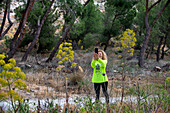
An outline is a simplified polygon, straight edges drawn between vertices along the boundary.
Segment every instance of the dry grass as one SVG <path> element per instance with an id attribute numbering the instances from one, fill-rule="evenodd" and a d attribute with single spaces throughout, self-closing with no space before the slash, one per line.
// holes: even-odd
<path id="1" fill-rule="evenodd" d="M 55 57 L 52 62 L 48 63 L 45 62 L 49 55 L 48 54 L 38 55 L 35 56 L 29 55 L 27 62 L 25 62 L 21 65 L 19 65 L 21 58 L 22 55 L 25 54 L 20 52 L 16 54 L 14 58 L 16 59 L 17 63 L 17 65 L 21 66 L 27 64 L 31 65 L 31 67 L 29 68 L 24 68 L 23 70 L 26 74 L 27 79 L 26 82 L 28 86 L 29 89 L 33 90 L 34 96 L 32 97 L 42 97 L 47 96 L 51 97 L 58 96 L 64 96 L 66 83 L 65 85 L 65 79 L 63 75 L 67 75 L 68 79 L 68 89 L 69 95 L 78 94 L 90 94 L 95 95 L 93 88 L 93 85 L 91 81 L 92 75 L 92 71 L 93 71 L 90 65 L 92 59 L 91 59 L 93 52 L 87 52 L 83 53 L 82 51 L 78 50 L 79 51 L 75 51 L 75 61 L 80 67 L 81 65 L 81 69 L 77 68 L 78 69 L 76 72 L 72 73 L 58 73 L 56 70 L 57 64 L 57 60 Z M 136 68 L 137 62 L 136 58 L 128 61 L 130 68 L 134 69 L 133 76 L 129 73 L 128 72 L 125 81 L 125 83 L 126 88 L 125 93 L 128 92 L 129 87 L 130 88 L 135 86 L 138 80 L 141 84 L 147 85 L 149 83 L 158 83 L 162 84 L 164 83 L 164 79 L 161 72 L 156 72 L 152 71 L 152 68 L 156 65 L 158 65 L 158 63 L 154 63 L 149 60 L 146 64 L 150 66 L 147 68 L 140 68 L 139 70 Z M 117 55 L 115 55 L 112 48 L 108 48 L 107 52 L 109 61 L 106 69 L 109 80 L 109 84 L 108 89 L 111 97 L 112 96 L 120 96 L 121 92 L 121 88 L 122 80 L 120 72 L 118 72 L 119 65 L 120 59 L 117 58 Z M 167 62 L 161 61 L 159 62 L 161 66 L 165 64 Z M 51 91 L 47 92 L 47 88 L 51 88 L 53 90 Z M 144 72 L 149 72 L 147 73 L 141 74 Z"/>

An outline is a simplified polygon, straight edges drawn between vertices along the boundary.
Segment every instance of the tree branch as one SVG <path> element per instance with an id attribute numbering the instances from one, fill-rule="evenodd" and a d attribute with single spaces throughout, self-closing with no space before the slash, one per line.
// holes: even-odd
<path id="1" fill-rule="evenodd" d="M 153 4 L 149 7 L 148 12 L 156 5 L 162 0 L 159 0 Z"/>
<path id="2" fill-rule="evenodd" d="M 53 4 L 55 0 L 52 0 L 50 5 L 43 17 L 40 23 L 41 24 L 37 26 L 37 29 L 36 34 L 33 41 L 32 40 L 31 44 L 24 55 L 22 59 L 22 61 L 26 61 L 28 55 L 33 48 L 36 43 L 37 40 L 40 34 L 42 26 L 43 26 L 44 22 L 48 15 Z"/>
<path id="3" fill-rule="evenodd" d="M 87 0 L 84 5 L 84 7 L 91 1 L 89 0 Z"/>
<path id="4" fill-rule="evenodd" d="M 170 0 L 168 0 L 164 6 L 157 15 L 152 24 L 151 23 L 151 27 L 154 25 L 161 15 L 170 2 Z"/>
<path id="5" fill-rule="evenodd" d="M 8 31 L 9 31 L 13 24 L 13 23 L 10 18 L 10 5 L 11 1 L 9 1 L 8 6 L 8 12 L 7 16 L 9 24 L 8 28 L 6 29 L 2 35 L 3 38 Z"/>
<path id="6" fill-rule="evenodd" d="M 7 14 L 8 6 L 8 1 L 6 1 L 6 5 L 4 13 L 3 20 L 1 24 L 0 31 L 0 41 L 2 38 L 2 34 L 1 36 L 5 23 Z"/>
<path id="7" fill-rule="evenodd" d="M 24 19 L 26 13 L 30 4 L 30 0 L 28 0 L 26 7 L 22 15 L 20 23 L 16 32 L 15 33 L 10 45 L 10 51 L 12 51 L 12 49 L 13 49 L 19 34 L 21 31 Z"/>
<path id="8" fill-rule="evenodd" d="M 68 29 L 67 27 L 64 33 L 63 32 L 62 39 L 61 37 L 59 41 L 51 53 L 50 56 L 46 61 L 47 62 L 51 61 L 59 47 L 59 46 L 65 38 L 68 32 L 69 32 L 73 25 L 76 20 L 76 18 L 73 23 L 72 23 Z M 90 0 L 88 0 L 83 6 L 83 8 L 88 4 Z"/>

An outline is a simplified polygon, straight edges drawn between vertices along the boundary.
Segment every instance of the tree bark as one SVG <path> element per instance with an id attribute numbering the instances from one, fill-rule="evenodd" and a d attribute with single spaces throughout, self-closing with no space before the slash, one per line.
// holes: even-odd
<path id="1" fill-rule="evenodd" d="M 160 37 L 160 41 L 158 46 L 157 49 L 156 57 L 156 61 L 159 62 L 160 58 L 159 55 L 160 57 L 159 53 L 160 55 L 160 49 L 163 41 L 163 37 Z"/>
<path id="2" fill-rule="evenodd" d="M 8 9 L 8 0 L 6 1 L 6 5 L 4 13 L 3 20 L 1 24 L 0 31 L 0 41 L 2 39 L 2 35 L 1 37 L 5 23 Z"/>
<path id="3" fill-rule="evenodd" d="M 10 7 L 11 1 L 9 1 L 8 4 L 8 11 L 7 16 L 9 24 L 9 26 L 7 28 L 2 34 L 0 38 L 1 39 L 5 36 L 6 32 L 7 34 L 8 32 L 12 26 L 13 24 L 13 23 L 10 18 Z"/>
<path id="4" fill-rule="evenodd" d="M 27 6 L 25 10 L 25 11 L 22 16 L 22 21 L 21 19 L 20 24 L 15 34 L 13 39 L 12 40 L 10 50 L 8 53 L 8 58 L 3 59 L 7 62 L 10 58 L 12 58 L 16 51 L 19 46 L 20 45 L 25 33 L 25 24 L 29 15 L 30 12 L 32 8 L 35 1 L 36 0 L 29 0 L 27 4 Z M 18 37 L 19 33 L 20 35 L 18 39 Z M 17 43 L 16 41 L 17 39 Z"/>
<path id="5" fill-rule="evenodd" d="M 147 32 L 145 36 L 145 38 L 143 44 L 143 45 L 140 51 L 139 62 L 139 66 L 142 67 L 144 63 L 144 57 L 147 46 L 148 42 L 149 42 L 150 34 L 150 30 L 148 31 Z"/>
<path id="6" fill-rule="evenodd" d="M 50 62 L 53 58 L 55 55 L 55 54 L 57 51 L 59 47 L 59 46 L 65 38 L 68 32 L 69 32 L 77 18 L 76 18 L 70 26 L 70 27 L 66 29 L 62 36 L 62 39 L 61 37 L 59 41 L 51 53 L 49 57 L 46 61 L 46 62 Z M 84 7 L 88 4 L 90 0 L 86 1 L 86 2 L 83 7 Z"/>
<path id="7" fill-rule="evenodd" d="M 30 52 L 33 48 L 36 43 L 37 40 L 40 34 L 42 26 L 43 26 L 44 22 L 47 17 L 54 2 L 54 0 L 52 0 L 52 1 L 48 9 L 44 15 L 41 21 L 40 25 L 37 26 L 37 31 L 33 41 L 32 42 L 28 49 L 24 55 L 22 59 L 22 61 L 26 61 L 27 59 L 27 57 Z"/>
<path id="8" fill-rule="evenodd" d="M 159 0 L 152 5 L 150 5 L 152 6 L 148 8 L 149 0 L 146 0 L 146 6 L 145 21 L 146 33 L 144 41 L 142 47 L 140 51 L 140 54 L 138 63 L 140 67 L 143 67 L 144 61 L 144 57 L 147 46 L 149 41 L 150 35 L 152 28 L 155 23 L 159 18 L 163 12 L 170 2 L 170 0 L 168 0 L 164 6 L 157 15 L 156 18 L 157 19 L 154 19 L 151 25 L 152 26 L 149 26 L 148 19 L 149 11 L 157 4 L 162 0 Z"/>
<path id="9" fill-rule="evenodd" d="M 18 36 L 20 33 L 23 27 L 23 24 L 25 20 L 24 19 L 27 11 L 28 11 L 31 1 L 32 0 L 28 0 L 28 2 L 26 8 L 23 13 L 21 19 L 20 23 L 17 30 L 14 35 L 13 40 L 12 38 L 10 46 L 10 50 L 11 52 L 13 48 L 14 49 L 16 41 L 18 37 Z"/>
<path id="10" fill-rule="evenodd" d="M 65 32 L 63 33 L 62 38 L 61 37 L 59 41 L 51 53 L 50 56 L 46 61 L 46 62 L 50 62 L 54 56 L 58 49 L 60 45 L 63 41 L 65 38 L 67 34 L 70 30 L 72 26 L 70 28 L 66 28 Z"/>
<path id="11" fill-rule="evenodd" d="M 165 49 L 167 37 L 168 36 L 168 32 L 165 37 L 164 42 L 162 49 L 162 52 L 161 59 L 164 59 L 165 52 L 164 48 Z"/>

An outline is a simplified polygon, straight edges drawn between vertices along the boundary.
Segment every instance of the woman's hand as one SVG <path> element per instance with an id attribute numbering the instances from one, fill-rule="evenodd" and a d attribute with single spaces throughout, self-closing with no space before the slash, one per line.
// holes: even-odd
<path id="1" fill-rule="evenodd" d="M 98 60 L 98 58 L 99 58 L 97 53 L 93 53 L 93 56 L 94 60 Z"/>

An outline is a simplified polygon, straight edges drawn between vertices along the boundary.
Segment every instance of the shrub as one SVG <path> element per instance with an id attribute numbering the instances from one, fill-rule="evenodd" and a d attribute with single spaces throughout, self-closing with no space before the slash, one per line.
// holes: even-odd
<path id="1" fill-rule="evenodd" d="M 99 41 L 100 43 L 102 39 L 102 35 L 98 34 L 93 34 L 89 33 L 87 34 L 86 34 L 83 40 L 83 45 L 84 45 L 86 49 L 91 47 L 92 46 L 96 45 Z"/>
<path id="2" fill-rule="evenodd" d="M 16 67 L 16 63 L 15 59 L 12 58 L 7 61 L 10 63 L 4 63 L 6 62 L 2 59 L 9 56 L 5 56 L 5 54 L 0 54 L 0 69 L 1 67 L 0 76 L 0 88 L 3 87 L 7 89 L 4 91 L 1 90 L 0 93 L 0 101 L 1 101 L 5 100 L 9 98 L 11 102 L 13 110 L 16 111 L 17 108 L 16 101 L 20 102 L 18 103 L 22 102 L 22 98 L 21 97 L 17 91 L 15 89 L 23 90 L 27 90 L 28 92 L 27 86 L 25 82 L 23 80 L 27 79 L 26 78 L 25 74 L 23 73 L 19 67 Z"/>

